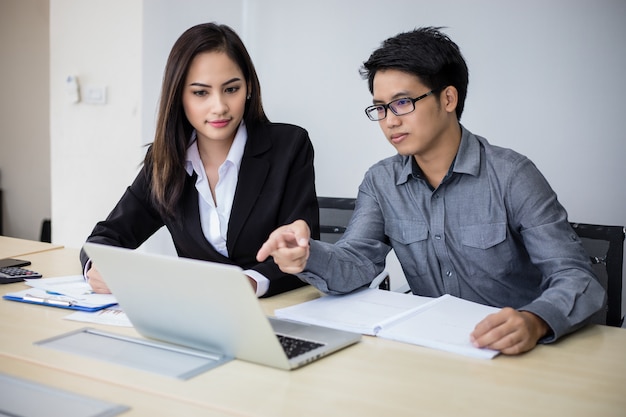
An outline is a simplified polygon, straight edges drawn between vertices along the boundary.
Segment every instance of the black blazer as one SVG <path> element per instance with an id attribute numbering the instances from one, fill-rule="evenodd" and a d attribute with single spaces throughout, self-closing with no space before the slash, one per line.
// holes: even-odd
<path id="1" fill-rule="evenodd" d="M 152 203 L 150 197 L 151 175 L 145 165 L 105 221 L 98 222 L 87 241 L 135 249 L 165 224 L 171 234 L 178 256 L 237 265 L 244 269 L 253 269 L 271 280 L 266 297 L 305 285 L 297 277 L 283 273 L 271 258 L 262 263 L 256 262 L 256 253 L 275 228 L 302 218 L 310 225 L 313 239 L 319 239 L 319 214 L 315 188 L 315 181 L 313 161 L 314 151 L 307 132 L 298 126 L 269 123 L 252 128 L 248 127 L 248 138 L 244 152 L 228 227 L 227 240 L 228 258 L 217 252 L 204 236 L 200 223 L 198 195 L 195 185 L 197 175 L 187 176 L 181 200 L 176 213 L 177 220 L 163 218 Z M 81 251 L 81 262 L 84 268 L 88 258 L 85 252 Z"/>

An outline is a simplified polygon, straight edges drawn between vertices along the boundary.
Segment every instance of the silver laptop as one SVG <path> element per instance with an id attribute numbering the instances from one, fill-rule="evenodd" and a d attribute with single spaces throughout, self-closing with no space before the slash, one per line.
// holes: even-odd
<path id="1" fill-rule="evenodd" d="M 145 337 L 204 351 L 215 352 L 243 360 L 282 369 L 294 369 L 359 341 L 362 335 L 343 331 L 268 317 L 264 314 L 248 280 L 241 269 L 235 266 L 203 261 L 159 255 L 87 242 L 83 247 L 94 263 L 136 330 Z"/>

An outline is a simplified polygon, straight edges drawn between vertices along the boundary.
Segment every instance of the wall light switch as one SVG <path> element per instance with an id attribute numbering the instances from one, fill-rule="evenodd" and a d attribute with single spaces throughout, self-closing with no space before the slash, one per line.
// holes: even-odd
<path id="1" fill-rule="evenodd" d="M 106 104 L 106 86 L 96 85 L 86 85 L 83 90 L 83 102 L 91 104 Z"/>

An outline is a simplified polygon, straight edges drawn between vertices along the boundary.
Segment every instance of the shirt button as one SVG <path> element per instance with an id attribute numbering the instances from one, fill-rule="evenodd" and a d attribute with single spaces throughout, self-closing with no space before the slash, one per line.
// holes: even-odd
<path id="1" fill-rule="evenodd" d="M 441 235 L 435 235 L 435 239 L 437 240 L 441 240 Z"/>
<path id="2" fill-rule="evenodd" d="M 453 271 L 447 271 L 446 274 L 446 276 L 451 277 L 453 273 L 451 272 Z"/>

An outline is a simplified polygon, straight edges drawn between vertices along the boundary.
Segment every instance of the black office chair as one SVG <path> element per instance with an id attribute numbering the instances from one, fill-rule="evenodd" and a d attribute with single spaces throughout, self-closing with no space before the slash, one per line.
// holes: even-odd
<path id="1" fill-rule="evenodd" d="M 40 233 L 40 241 L 43 242 L 51 243 L 51 220 L 49 219 L 44 219 L 41 226 Z"/>
<path id="2" fill-rule="evenodd" d="M 333 243 L 337 242 L 341 237 L 345 231 L 354 211 L 356 199 L 352 198 L 322 197 L 318 197 L 320 221 L 320 240 L 324 242 Z M 377 287 L 385 290 L 389 290 L 390 286 L 389 276 L 385 271 L 374 280 Z"/>
<path id="3" fill-rule="evenodd" d="M 320 240 L 325 242 L 334 243 L 339 240 L 345 231 L 350 220 L 355 207 L 355 203 L 356 199 L 350 198 L 318 197 L 320 221 Z"/>
<path id="4" fill-rule="evenodd" d="M 622 226 L 611 226 L 576 223 L 571 223 L 574 230 L 580 238 L 586 251 L 590 257 L 594 271 L 607 293 L 607 307 L 598 313 L 595 322 L 621 328 L 624 318 L 622 311 L 622 298 L 624 241 L 626 233 L 626 229 Z"/>

